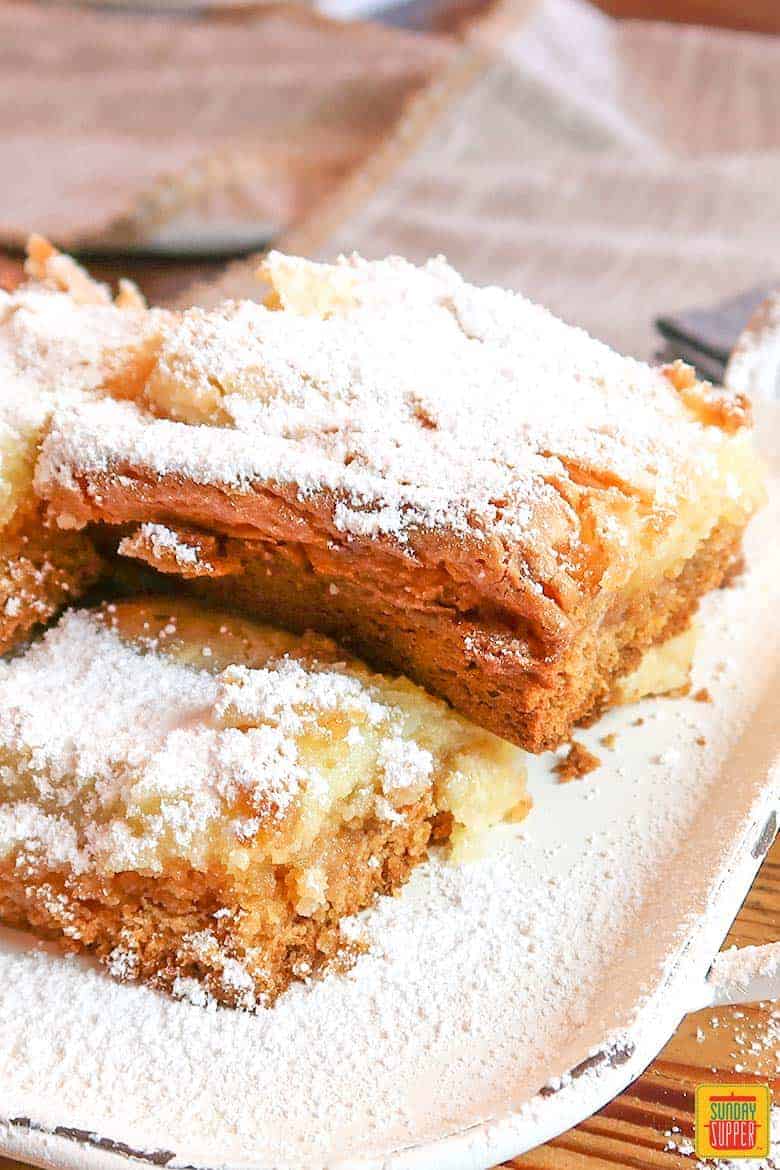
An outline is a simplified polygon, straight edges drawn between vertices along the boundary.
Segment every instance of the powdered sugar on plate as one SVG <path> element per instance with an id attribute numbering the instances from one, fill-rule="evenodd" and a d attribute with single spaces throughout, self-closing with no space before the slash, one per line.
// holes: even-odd
<path id="1" fill-rule="evenodd" d="M 386 899 L 350 923 L 351 934 L 368 945 L 349 972 L 290 989 L 273 1008 L 249 1013 L 178 1001 L 137 986 L 118 986 L 85 960 L 67 959 L 19 934 L 6 933 L 0 958 L 0 1099 L 5 1117 L 27 1117 L 48 1128 L 64 1124 L 144 1150 L 165 1150 L 189 1165 L 229 1164 L 307 1170 L 327 1166 L 487 1167 L 591 1113 L 642 1068 L 671 1032 L 685 1009 L 692 981 L 701 980 L 758 862 L 750 852 L 778 792 L 766 778 L 777 749 L 773 675 L 778 657 L 780 580 L 776 543 L 780 498 L 775 490 L 749 538 L 750 571 L 738 584 L 706 600 L 692 690 L 707 685 L 714 702 L 660 699 L 612 713 L 577 737 L 603 757 L 601 767 L 577 783 L 559 785 L 547 758 L 538 759 L 530 783 L 537 804 L 521 830 L 500 829 L 488 857 L 456 868 L 435 859 L 417 871 L 399 898 Z M 616 733 L 616 751 L 599 753 L 599 736 Z M 40 1157 L 34 1134 L 25 1132 L 29 1151 Z"/>

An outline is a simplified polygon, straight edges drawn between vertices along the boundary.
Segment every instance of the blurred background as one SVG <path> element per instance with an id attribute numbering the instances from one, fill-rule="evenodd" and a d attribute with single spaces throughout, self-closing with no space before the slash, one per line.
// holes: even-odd
<path id="1" fill-rule="evenodd" d="M 726 26 L 739 29 L 749 29 L 774 33 L 780 32 L 780 11 L 775 0 L 602 0 L 599 6 L 613 15 L 620 17 L 671 20 Z"/>
<path id="2" fill-rule="evenodd" d="M 26 234 L 35 230 L 83 256 L 108 280 L 129 272 L 154 302 L 252 293 L 250 270 L 225 266 L 274 242 L 319 256 L 356 248 L 370 255 L 399 251 L 416 260 L 441 251 L 473 278 L 517 287 L 623 349 L 648 357 L 659 345 L 655 319 L 682 345 L 693 326 L 679 315 L 748 293 L 701 354 L 717 376 L 730 332 L 780 274 L 776 243 L 780 237 L 780 4 L 775 0 L 369 0 L 322 0 L 322 5 L 145 3 L 80 6 L 0 0 L 0 281 L 14 281 Z M 686 344 L 701 343 L 698 324 Z"/>

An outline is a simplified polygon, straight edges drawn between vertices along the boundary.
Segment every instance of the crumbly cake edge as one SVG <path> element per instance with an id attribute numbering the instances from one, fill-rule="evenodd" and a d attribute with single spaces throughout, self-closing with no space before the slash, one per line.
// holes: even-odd
<path id="1" fill-rule="evenodd" d="M 106 572 L 107 565 L 86 533 L 59 531 L 53 528 L 41 528 L 42 521 L 39 515 L 33 524 L 15 528 L 13 532 L 0 532 L 0 654 L 6 653 L 22 642 L 38 626 L 48 621 L 67 605 L 76 601 Z"/>
<path id="2" fill-rule="evenodd" d="M 619 681 L 635 669 L 645 650 L 680 633 L 689 623 L 703 594 L 725 583 L 740 557 L 744 525 L 719 525 L 672 577 L 663 577 L 652 591 L 637 595 L 622 616 L 623 598 L 614 599 L 612 613 L 571 641 L 555 656 L 534 655 L 517 637 L 517 628 L 481 625 L 478 617 L 470 620 L 445 606 L 426 612 L 410 604 L 408 592 L 392 605 L 370 579 L 370 549 L 366 561 L 357 561 L 354 581 L 318 573 L 307 556 L 305 547 L 231 538 L 207 546 L 211 557 L 223 556 L 229 572 L 203 576 L 174 576 L 178 586 L 206 600 L 301 631 L 312 627 L 333 637 L 379 668 L 401 671 L 482 726 L 532 752 L 544 751 L 564 743 L 578 723 L 591 721 L 610 706 L 621 701 Z M 172 565 L 147 556 L 147 563 L 170 573 Z M 180 539 L 195 548 L 199 533 L 185 533 Z"/>
<path id="3" fill-rule="evenodd" d="M 118 875 L 111 881 L 76 877 L 60 871 L 42 872 L 33 878 L 15 873 L 12 865 L 0 864 L 0 919 L 8 926 L 31 931 L 42 938 L 56 940 L 66 951 L 91 953 L 120 981 L 137 980 L 195 1002 L 206 997 L 228 1006 L 250 1009 L 271 1004 L 295 980 L 314 978 L 336 963 L 348 963 L 353 940 L 339 930 L 341 920 L 369 906 L 378 895 L 395 893 L 425 858 L 433 826 L 429 807 L 422 801 L 397 822 L 343 829 L 333 840 L 334 853 L 345 859 L 340 880 L 332 892 L 335 904 L 309 918 L 293 913 L 281 880 L 273 898 L 262 907 L 278 916 L 278 928 L 253 931 L 244 924 L 252 921 L 252 902 L 232 907 L 218 873 L 204 875 L 191 870 L 155 878 L 128 873 Z"/>

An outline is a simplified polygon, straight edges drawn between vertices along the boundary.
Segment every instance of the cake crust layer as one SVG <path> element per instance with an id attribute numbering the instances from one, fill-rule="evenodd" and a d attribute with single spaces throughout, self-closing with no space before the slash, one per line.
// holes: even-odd
<path id="1" fill-rule="evenodd" d="M 396 893 L 415 867 L 427 857 L 433 822 L 430 800 L 409 809 L 402 824 L 365 823 L 354 829 L 343 828 L 333 840 L 322 869 L 333 898 L 328 908 L 305 917 L 295 912 L 281 871 L 264 892 L 270 912 L 246 913 L 247 897 L 216 872 L 206 874 L 182 867 L 158 878 L 126 872 L 109 879 L 74 878 L 56 870 L 37 870 L 34 881 L 23 881 L 13 864 L 0 861 L 0 921 L 13 928 L 32 930 L 41 937 L 60 941 L 67 950 L 93 953 L 119 981 L 140 981 L 198 1004 L 210 998 L 227 1006 L 248 1008 L 273 1002 L 294 979 L 313 979 L 335 965 L 348 965 L 354 945 L 340 932 L 340 920 L 371 904 L 378 895 Z M 250 960 L 262 955 L 261 972 Z M 379 857 L 380 865 L 368 864 Z"/>
<path id="2" fill-rule="evenodd" d="M 419 588 L 420 569 L 409 580 L 391 564 L 380 580 L 375 555 L 353 548 L 339 555 L 290 542 L 273 543 L 227 538 L 221 546 L 225 562 L 242 566 L 235 573 L 192 574 L 182 587 L 213 603 L 230 606 L 298 630 L 319 628 L 383 669 L 400 670 L 479 724 L 533 752 L 547 751 L 565 741 L 578 723 L 590 721 L 619 698 L 619 680 L 635 668 L 646 650 L 682 632 L 688 625 L 702 595 L 726 582 L 741 553 L 742 526 L 721 525 L 675 575 L 662 579 L 653 590 L 629 600 L 618 599 L 599 625 L 568 645 L 562 658 L 543 661 L 528 651 L 534 645 L 527 628 L 504 624 L 494 609 L 489 623 L 479 611 L 464 611 L 442 597 L 441 571 L 428 590 Z M 171 571 L 150 545 L 136 540 L 135 555 L 162 572 Z M 198 535 L 188 532 L 180 540 L 196 543 Z"/>

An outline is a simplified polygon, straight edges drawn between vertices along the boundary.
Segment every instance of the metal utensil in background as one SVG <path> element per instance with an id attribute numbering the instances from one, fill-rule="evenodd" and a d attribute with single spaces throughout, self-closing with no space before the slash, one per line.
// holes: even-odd
<path id="1" fill-rule="evenodd" d="M 668 361 L 680 358 L 695 366 L 700 375 L 718 384 L 724 381 L 732 352 L 740 351 L 746 330 L 752 327 L 757 313 L 766 302 L 774 288 L 780 288 L 779 279 L 776 285 L 754 288 L 709 308 L 696 308 L 660 317 L 656 321 L 656 327 L 666 343 L 658 355 L 661 360 Z M 765 387 L 760 394 L 766 397 L 778 397 L 778 389 L 769 394 Z M 751 335 L 751 347 L 756 344 Z M 748 389 L 741 385 L 734 389 Z"/>

